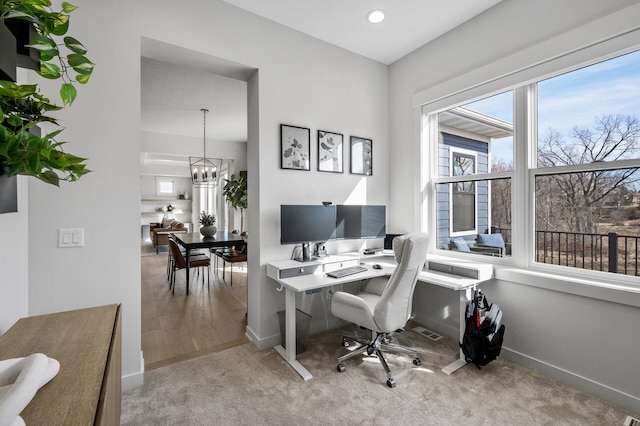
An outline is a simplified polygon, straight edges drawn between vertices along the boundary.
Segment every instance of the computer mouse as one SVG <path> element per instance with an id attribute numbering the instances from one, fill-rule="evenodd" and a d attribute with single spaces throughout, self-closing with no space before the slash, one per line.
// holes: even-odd
<path id="1" fill-rule="evenodd" d="M 373 267 L 375 269 L 382 269 L 382 266 L 379 264 L 374 264 Z"/>

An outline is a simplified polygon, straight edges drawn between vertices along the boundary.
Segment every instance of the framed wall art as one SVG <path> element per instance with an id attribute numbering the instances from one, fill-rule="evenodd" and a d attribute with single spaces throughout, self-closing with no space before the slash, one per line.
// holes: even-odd
<path id="1" fill-rule="evenodd" d="M 281 169 L 310 170 L 310 129 L 295 126 L 280 124 L 281 142 Z"/>
<path id="2" fill-rule="evenodd" d="M 373 140 L 354 136 L 350 136 L 350 172 L 353 174 L 357 174 L 371 176 L 372 174 L 372 141 Z"/>
<path id="3" fill-rule="evenodd" d="M 342 173 L 343 171 L 343 135 L 338 133 L 318 130 L 318 170 L 327 172 Z"/>

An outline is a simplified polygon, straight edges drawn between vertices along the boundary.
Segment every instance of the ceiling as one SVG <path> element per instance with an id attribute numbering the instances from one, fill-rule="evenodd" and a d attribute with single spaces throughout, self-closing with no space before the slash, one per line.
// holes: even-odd
<path id="1" fill-rule="evenodd" d="M 234 142 L 247 142 L 247 88 L 246 82 L 212 73 L 206 70 L 183 66 L 144 57 L 141 60 L 141 130 L 151 132 L 198 137 L 202 138 L 204 121 L 202 108 L 208 109 L 206 116 L 206 127 L 207 139 Z"/>
<path id="2" fill-rule="evenodd" d="M 228 3 L 335 45 L 385 64 L 390 64 L 423 45 L 447 32 L 501 1 L 497 0 L 242 0 L 223 0 Z M 247 129 L 246 92 L 246 74 L 234 64 L 216 57 L 215 62 L 201 53 L 145 39 L 143 43 L 141 107 L 141 131 L 199 137 L 203 136 L 203 123 L 202 108 L 207 108 L 207 139 L 245 142 Z M 366 13 L 377 8 L 385 10 L 388 16 L 382 23 L 374 25 L 366 22 Z M 157 163 L 171 162 L 171 158 L 164 158 L 161 153 L 142 153 L 143 163 L 151 163 L 157 155 Z"/>
<path id="3" fill-rule="evenodd" d="M 335 45 L 388 65 L 477 15 L 501 1 L 502 0 L 269 0 L 223 0 L 228 3 Z M 384 9 L 387 17 L 381 24 L 370 24 L 366 19 L 366 14 L 373 9 Z"/>

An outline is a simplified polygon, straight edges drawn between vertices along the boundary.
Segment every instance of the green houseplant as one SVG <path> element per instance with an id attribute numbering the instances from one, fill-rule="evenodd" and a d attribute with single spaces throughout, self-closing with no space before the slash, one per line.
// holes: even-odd
<path id="1" fill-rule="evenodd" d="M 19 85 L 11 81 L 0 80 L 0 174 L 33 176 L 44 182 L 58 186 L 60 180 L 74 181 L 89 172 L 84 163 L 85 159 L 62 151 L 62 145 L 66 143 L 55 139 L 63 129 L 59 129 L 41 136 L 34 129 L 38 124 L 47 123 L 58 125 L 57 120 L 48 113 L 62 109 L 39 92 L 37 85 Z M 40 66 L 36 73 L 47 79 L 62 79 L 59 93 L 64 106 L 71 105 L 77 96 L 76 83 L 84 84 L 88 82 L 93 70 L 94 65 L 85 55 L 87 49 L 76 39 L 66 35 L 69 25 L 69 15 L 76 7 L 66 2 L 62 2 L 62 11 L 53 11 L 50 0 L 0 0 L 0 20 L 3 25 L 6 20 L 22 20 L 31 25 L 37 34 L 26 46 L 39 53 Z"/>
<path id="2" fill-rule="evenodd" d="M 211 237 L 215 234 L 217 230 L 215 226 L 214 227 L 216 220 L 215 215 L 206 213 L 206 212 L 202 210 L 199 221 L 201 225 L 200 231 L 203 236 L 207 237 Z"/>
<path id="3" fill-rule="evenodd" d="M 237 180 L 234 173 L 232 174 L 229 179 L 225 179 L 225 184 L 223 188 L 223 194 L 227 202 L 235 209 L 240 209 L 241 213 L 241 230 L 243 230 L 244 216 L 244 211 L 247 207 L 247 203 L 248 199 L 247 194 L 247 186 L 248 182 L 247 177 L 247 171 L 240 171 Z"/>

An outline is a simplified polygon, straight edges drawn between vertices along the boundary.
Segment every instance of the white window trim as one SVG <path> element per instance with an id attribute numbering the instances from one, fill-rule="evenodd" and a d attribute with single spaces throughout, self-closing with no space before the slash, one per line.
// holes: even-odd
<path id="1" fill-rule="evenodd" d="M 551 58 L 500 78 L 490 80 L 433 100 L 433 102 L 423 102 L 428 90 L 414 96 L 414 102 L 421 102 L 422 127 L 428 131 L 422 133 L 421 144 L 424 152 L 435 154 L 429 135 L 433 138 L 434 115 L 437 128 L 437 113 L 470 102 L 497 94 L 510 89 L 514 90 L 514 171 L 455 177 L 437 177 L 437 157 L 432 156 L 429 162 L 423 161 L 422 168 L 428 165 L 430 179 L 425 186 L 434 188 L 437 184 L 474 180 L 488 180 L 511 177 L 512 186 L 512 259 L 506 259 L 440 250 L 432 243 L 431 250 L 445 256 L 468 258 L 495 264 L 500 271 L 502 265 L 517 276 L 535 276 L 539 274 L 551 274 L 575 290 L 566 292 L 577 294 L 585 293 L 574 289 L 584 286 L 594 285 L 604 291 L 622 291 L 639 293 L 638 277 L 626 275 L 539 263 L 534 261 L 535 228 L 531 226 L 536 192 L 530 189 L 535 185 L 535 176 L 562 172 L 608 170 L 640 166 L 640 159 L 622 160 L 614 164 L 600 163 L 585 165 L 535 169 L 537 147 L 520 141 L 537 140 L 536 125 L 518 126 L 517 123 L 537 123 L 536 85 L 531 83 L 632 52 L 640 49 L 640 27 L 635 23 L 635 28 L 616 36 L 611 37 Z M 435 236 L 435 193 L 427 190 L 422 209 L 432 205 L 431 209 L 422 212 L 422 217 L 427 217 L 428 228 Z M 536 280 L 525 279 L 529 285 L 537 286 Z M 640 306 L 635 297 L 633 306 Z M 607 297 L 591 296 L 607 300 Z"/>

